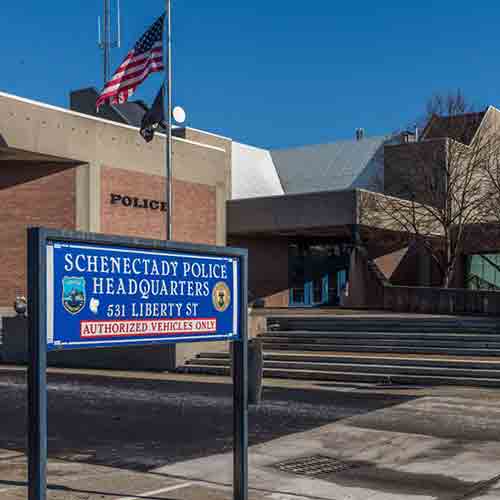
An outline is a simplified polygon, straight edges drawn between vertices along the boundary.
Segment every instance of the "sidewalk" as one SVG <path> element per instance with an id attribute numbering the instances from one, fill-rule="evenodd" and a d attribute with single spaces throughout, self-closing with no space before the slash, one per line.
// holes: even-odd
<path id="1" fill-rule="evenodd" d="M 148 473 L 138 473 L 112 468 L 95 466 L 74 462 L 50 460 L 48 470 L 47 500 L 135 500 L 139 499 L 158 500 L 232 500 L 233 496 L 232 486 L 227 486 L 210 482 L 179 479 L 154 472 Z M 26 473 L 26 460 L 23 455 L 7 450 L 0 450 L 0 499 L 5 500 L 25 500 L 27 496 Z M 286 496 L 272 492 L 252 490 L 248 493 L 250 500 L 307 500 L 314 500 L 310 497 Z"/>
<path id="2" fill-rule="evenodd" d="M 452 398 L 448 401 L 427 397 L 392 408 L 381 410 L 299 434 L 287 436 L 252 448 L 250 456 L 250 484 L 252 488 L 288 495 L 310 496 L 315 498 L 361 500 L 426 499 L 453 500 L 476 499 L 489 500 L 500 498 L 500 442 L 499 425 L 500 407 L 497 401 L 479 407 L 477 399 Z M 188 480 L 194 479 L 231 484 L 232 454 L 223 454 L 196 460 L 174 464 L 155 471 L 169 477 Z M 353 468 L 314 476 L 284 472 L 275 467 L 279 462 L 318 455 L 341 461 L 346 468 L 352 463 Z M 427 433 L 399 432 L 397 427 L 409 427 L 412 419 L 422 419 L 420 429 L 428 428 Z M 377 420 L 385 420 L 394 430 L 375 430 Z M 437 436 L 429 434 L 431 426 L 435 429 Z M 446 438 L 439 435 L 447 432 L 451 436 Z M 483 418 L 476 418 L 476 414 L 482 412 Z M 483 430 L 485 440 L 480 439 Z M 448 404 L 448 413 L 443 411 Z"/>

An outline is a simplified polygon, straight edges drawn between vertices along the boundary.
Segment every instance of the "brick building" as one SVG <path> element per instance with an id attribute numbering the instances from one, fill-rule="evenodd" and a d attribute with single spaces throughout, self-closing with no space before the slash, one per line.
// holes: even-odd
<path id="1" fill-rule="evenodd" d="M 359 307 L 372 305 L 374 275 L 395 285 L 430 286 L 438 284 L 430 257 L 411 246 L 409 235 L 381 224 L 367 224 L 362 217 L 364 196 L 404 195 L 400 189 L 404 182 L 405 162 L 397 158 L 410 148 L 430 148 L 433 152 L 445 142 L 437 122 L 432 122 L 417 143 L 411 133 L 384 137 L 366 137 L 360 129 L 352 141 L 271 151 L 239 143 L 228 138 L 189 128 L 176 129 L 173 144 L 174 166 L 174 240 L 248 247 L 250 255 L 250 296 L 270 306 L 311 306 L 344 304 Z M 161 133 L 148 145 L 139 136 L 137 127 L 147 108 L 141 101 L 107 108 L 102 115 L 94 116 L 95 90 L 85 89 L 71 94 L 71 111 L 0 93 L 0 194 L 2 231 L 0 235 L 0 259 L 4 271 L 0 277 L 0 313 L 12 314 L 12 303 L 16 295 L 25 294 L 26 227 L 36 225 L 153 238 L 165 238 L 165 212 L 164 141 Z M 479 237 L 462 255 L 456 285 L 500 288 L 500 236 L 482 244 Z M 472 117 L 471 132 L 456 139 L 466 142 L 484 122 L 497 122 L 500 112 L 491 106 L 486 112 Z M 500 233 L 494 223 L 489 230 L 490 234 Z"/>
<path id="2" fill-rule="evenodd" d="M 468 148 L 482 134 L 499 133 L 500 111 L 491 106 L 483 112 L 459 115 L 449 118 L 432 117 L 419 139 L 411 132 L 385 137 L 365 138 L 362 130 L 356 131 L 356 139 L 329 144 L 270 151 L 234 144 L 232 161 L 233 195 L 228 204 L 228 240 L 230 244 L 248 247 L 250 257 L 250 294 L 267 305 L 275 307 L 337 305 L 341 303 L 354 307 L 380 307 L 381 282 L 406 287 L 438 287 L 442 278 L 429 253 L 415 245 L 411 233 L 396 229 L 386 221 L 366 216 L 373 206 L 365 202 L 370 199 L 395 197 L 436 206 L 442 206 L 445 180 L 437 165 L 446 161 L 454 144 L 461 150 Z M 497 221 L 466 228 L 470 234 L 459 257 L 452 285 L 456 287 L 494 291 L 500 290 L 500 227 Z M 441 233 L 431 234 L 434 245 L 440 245 Z M 412 183 L 412 194 L 408 189 Z"/>
<path id="3" fill-rule="evenodd" d="M 140 136 L 136 127 L 0 93 L 0 225 L 0 259 L 2 270 L 0 277 L 0 311 L 4 316 L 12 314 L 12 305 L 16 295 L 26 295 L 26 228 L 31 225 L 161 239 L 165 238 L 165 182 L 164 141 L 159 133 L 149 145 Z M 184 128 L 173 140 L 173 153 L 175 164 L 173 187 L 173 237 L 179 241 L 226 245 L 226 217 L 225 206 L 231 192 L 231 142 L 225 138 Z"/>

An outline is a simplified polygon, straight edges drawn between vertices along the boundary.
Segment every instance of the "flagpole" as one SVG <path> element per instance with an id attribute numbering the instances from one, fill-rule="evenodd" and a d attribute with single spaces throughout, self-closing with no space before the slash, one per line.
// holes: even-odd
<path id="1" fill-rule="evenodd" d="M 172 102 L 172 56 L 171 36 L 172 32 L 171 15 L 171 0 L 166 0 L 166 43 L 167 47 L 166 52 L 166 69 L 165 88 L 166 98 L 164 103 L 165 109 L 165 115 L 167 123 L 166 146 L 166 190 L 167 202 L 166 225 L 166 240 L 172 240 L 172 211 L 173 207 L 172 192 Z"/>

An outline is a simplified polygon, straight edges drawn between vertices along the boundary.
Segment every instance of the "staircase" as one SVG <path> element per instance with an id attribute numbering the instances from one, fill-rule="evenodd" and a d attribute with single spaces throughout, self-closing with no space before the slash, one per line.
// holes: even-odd
<path id="1" fill-rule="evenodd" d="M 264 377 L 371 384 L 466 385 L 475 386 L 500 387 L 500 321 L 493 318 L 377 315 L 357 317 L 295 317 L 291 316 L 271 317 L 267 319 L 267 332 L 260 337 L 263 343 L 264 357 Z M 202 353 L 187 362 L 180 370 L 184 372 L 220 375 L 230 375 L 230 358 L 227 352 Z"/>

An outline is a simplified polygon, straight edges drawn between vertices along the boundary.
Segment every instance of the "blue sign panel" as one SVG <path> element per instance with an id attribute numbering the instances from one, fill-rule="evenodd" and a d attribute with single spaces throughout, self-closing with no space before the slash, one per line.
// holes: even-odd
<path id="1" fill-rule="evenodd" d="M 95 244 L 46 241 L 47 275 L 47 350 L 72 348 L 76 349 L 186 341 L 239 340 L 240 262 L 237 257 L 194 254 L 175 251 L 126 248 Z"/>

